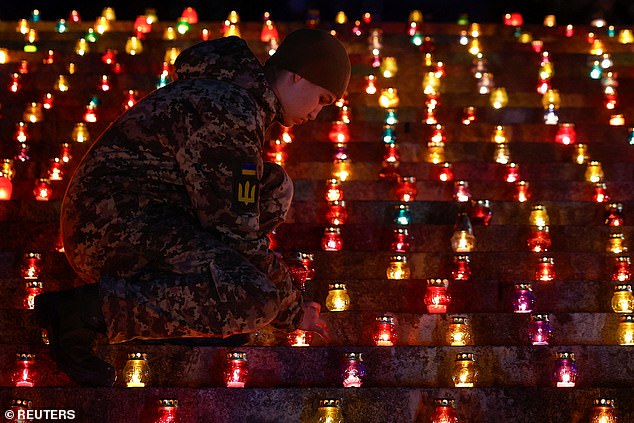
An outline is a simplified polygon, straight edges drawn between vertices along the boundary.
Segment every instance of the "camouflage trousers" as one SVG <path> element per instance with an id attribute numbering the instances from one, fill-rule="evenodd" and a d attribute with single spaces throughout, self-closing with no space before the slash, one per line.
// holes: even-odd
<path id="1" fill-rule="evenodd" d="M 115 343 L 136 339 L 156 339 L 194 337 L 226 337 L 231 335 L 252 332 L 269 323 L 291 331 L 301 317 L 301 295 L 293 286 L 287 269 L 277 256 L 268 250 L 268 233 L 283 221 L 290 205 L 293 190 L 292 183 L 284 171 L 275 164 L 265 163 L 264 174 L 260 187 L 260 232 L 249 235 L 243 243 L 238 237 L 223 239 L 201 228 L 194 218 L 159 208 L 144 211 L 123 225 L 119 224 L 104 239 L 117 241 L 109 246 L 100 270 L 99 289 L 110 342 Z M 231 227 L 226 225 L 219 228 L 220 233 L 231 233 Z M 92 250 L 83 246 L 82 251 Z M 130 257 L 141 258 L 131 261 Z"/>

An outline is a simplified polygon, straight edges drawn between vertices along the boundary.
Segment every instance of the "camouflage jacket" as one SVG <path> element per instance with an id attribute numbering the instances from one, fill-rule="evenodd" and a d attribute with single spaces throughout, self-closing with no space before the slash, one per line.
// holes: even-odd
<path id="1" fill-rule="evenodd" d="M 265 130 L 273 121 L 281 106 L 263 72 L 262 66 L 243 40 L 235 36 L 200 43 L 183 51 L 175 61 L 176 81 L 148 95 L 113 123 L 94 144 L 83 160 L 69 185 L 62 207 L 62 232 L 68 258 L 75 269 L 85 280 L 100 279 L 100 269 L 108 259 L 108 245 L 99 245 L 98 239 L 104 237 L 104 229 L 119 219 L 133 220 L 138 211 L 152 207 L 159 208 L 169 214 L 190 216 L 205 230 L 243 255 L 279 287 L 282 307 L 274 325 L 289 329 L 295 328 L 301 318 L 301 294 L 289 285 L 290 276 L 287 269 L 269 248 L 268 233 L 283 221 L 283 216 L 267 223 L 260 222 L 259 185 L 263 175 L 262 153 Z M 151 265 L 151 257 L 144 256 L 143 247 L 116 258 L 117 265 L 139 268 Z M 126 209 L 125 201 L 133 203 Z"/>

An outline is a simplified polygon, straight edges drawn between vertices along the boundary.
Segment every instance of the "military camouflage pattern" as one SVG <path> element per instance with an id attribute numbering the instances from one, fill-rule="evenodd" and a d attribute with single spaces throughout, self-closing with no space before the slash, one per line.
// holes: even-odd
<path id="1" fill-rule="evenodd" d="M 263 163 L 262 156 L 265 129 L 272 123 L 281 107 L 263 73 L 261 65 L 242 39 L 231 37 L 199 43 L 183 51 L 174 65 L 179 79 L 144 98 L 112 124 L 93 145 L 82 161 L 71 181 L 62 204 L 61 223 L 66 255 L 77 273 L 87 281 L 99 282 L 110 342 L 121 342 L 135 338 L 150 339 L 211 336 L 221 337 L 253 331 L 269 323 L 279 328 L 294 330 L 302 318 L 300 293 L 293 285 L 286 267 L 269 248 L 268 234 L 284 220 L 293 195 L 292 183 L 282 168 L 273 163 Z"/>

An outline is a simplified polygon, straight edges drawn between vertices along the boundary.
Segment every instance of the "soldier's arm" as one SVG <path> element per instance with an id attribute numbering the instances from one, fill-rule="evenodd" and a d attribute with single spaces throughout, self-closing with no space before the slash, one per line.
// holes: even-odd
<path id="1" fill-rule="evenodd" d="M 261 157 L 263 134 L 256 129 L 263 127 L 258 124 L 254 105 L 249 103 L 252 98 L 228 93 L 222 108 L 207 100 L 204 111 L 197 110 L 201 105 L 194 100 L 192 105 L 183 105 L 183 115 L 177 118 L 178 126 L 174 131 L 181 134 L 179 144 L 175 154 L 183 175 L 190 199 L 202 227 L 214 234 L 220 240 L 242 254 L 261 271 L 268 276 L 278 289 L 281 302 L 280 313 L 272 324 L 279 328 L 291 330 L 297 327 L 302 318 L 301 293 L 292 284 L 288 270 L 269 248 L 269 238 L 260 229 L 259 186 L 263 173 L 263 163 Z M 225 102 L 234 106 L 224 107 Z"/>

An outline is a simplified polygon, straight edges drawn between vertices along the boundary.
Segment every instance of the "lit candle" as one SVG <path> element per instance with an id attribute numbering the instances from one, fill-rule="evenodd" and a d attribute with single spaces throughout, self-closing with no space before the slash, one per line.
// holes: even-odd
<path id="1" fill-rule="evenodd" d="M 43 292 L 43 285 L 41 281 L 33 280 L 26 282 L 25 291 L 25 297 L 23 303 L 24 308 L 34 310 L 34 305 L 35 297 Z"/>
<path id="2" fill-rule="evenodd" d="M 535 279 L 539 281 L 549 282 L 555 279 L 554 260 L 552 257 L 540 257 L 538 260 L 538 264 Z"/>
<path id="3" fill-rule="evenodd" d="M 468 255 L 454 255 L 453 259 L 453 263 L 452 276 L 454 280 L 469 280 L 471 276 L 470 259 Z"/>
<path id="4" fill-rule="evenodd" d="M 363 362 L 363 357 L 362 353 L 356 353 L 346 353 L 344 356 L 344 361 L 342 365 L 341 376 L 343 387 L 361 387 L 366 374 L 366 368 Z"/>
<path id="5" fill-rule="evenodd" d="M 447 307 L 451 301 L 451 297 L 448 292 L 448 279 L 427 279 L 427 289 L 424 298 L 424 302 L 427 308 L 428 313 L 433 314 L 446 313 Z"/>
<path id="6" fill-rule="evenodd" d="M 177 413 L 178 407 L 178 400 L 174 399 L 158 399 L 158 414 L 157 419 L 154 423 L 178 423 L 178 417 Z"/>
<path id="7" fill-rule="evenodd" d="M 614 287 L 614 292 L 611 301 L 611 306 L 614 312 L 619 313 L 630 313 L 634 312 L 634 296 L 632 292 L 632 288 L 630 284 L 616 284 Z"/>
<path id="8" fill-rule="evenodd" d="M 399 255 L 401 254 L 391 256 L 389 265 L 386 271 L 386 275 L 387 279 L 392 280 L 401 280 L 410 278 L 410 268 L 405 255 Z"/>
<path id="9" fill-rule="evenodd" d="M 435 407 L 433 412 L 430 418 L 430 423 L 458 423 L 458 420 L 455 409 L 455 402 L 453 399 L 445 398 L 435 398 L 434 401 Z"/>
<path id="10" fill-rule="evenodd" d="M 341 401 L 338 399 L 324 399 L 319 401 L 319 405 L 314 421 L 318 422 L 331 423 L 343 423 L 344 420 L 341 411 Z"/>
<path id="11" fill-rule="evenodd" d="M 467 318 L 462 316 L 453 316 L 450 325 L 449 325 L 446 338 L 449 345 L 454 346 L 463 346 L 472 344 L 472 336 L 471 332 L 470 325 Z"/>
<path id="12" fill-rule="evenodd" d="M 531 314 L 530 319 L 528 330 L 529 339 L 532 345 L 548 345 L 549 341 L 552 331 L 551 327 L 549 323 L 549 319 L 547 314 Z"/>
<path id="13" fill-rule="evenodd" d="M 34 368 L 35 364 L 35 354 L 25 353 L 16 353 L 16 362 L 14 370 L 11 377 L 12 383 L 17 387 L 31 387 L 35 386 L 39 379 L 39 372 Z"/>
<path id="14" fill-rule="evenodd" d="M 479 372 L 475 364 L 475 358 L 473 353 L 457 353 L 454 368 L 452 374 L 452 378 L 455 387 L 473 387 L 477 381 L 479 374 Z"/>
<path id="15" fill-rule="evenodd" d="M 244 388 L 245 384 L 246 384 L 249 372 L 248 367 L 247 360 L 245 352 L 233 352 L 226 355 L 226 366 L 224 374 L 224 378 L 227 388 Z"/>
<path id="16" fill-rule="evenodd" d="M 618 328 L 617 333 L 618 343 L 621 345 L 634 345 L 634 315 L 631 314 L 621 315 L 621 319 Z"/>
<path id="17" fill-rule="evenodd" d="M 618 419 L 615 410 L 615 403 L 614 399 L 603 398 L 599 398 L 594 400 L 594 404 L 592 412 L 589 423 L 617 423 Z"/>
<path id="18" fill-rule="evenodd" d="M 556 383 L 556 387 L 574 387 L 577 376 L 577 370 L 574 353 L 570 352 L 557 352 L 557 362 L 555 367 L 554 378 Z"/>
<path id="19" fill-rule="evenodd" d="M 338 227 L 328 227 L 324 229 L 324 234 L 321 241 L 321 246 L 324 251 L 340 251 L 343 247 L 343 241 L 341 237 L 341 229 Z"/>
<path id="20" fill-rule="evenodd" d="M 615 261 L 614 268 L 611 279 L 614 281 L 623 282 L 629 281 L 631 277 L 631 272 L 630 268 L 631 262 L 629 256 L 618 256 Z"/>
<path id="21" fill-rule="evenodd" d="M 124 379 L 127 387 L 145 387 L 149 380 L 150 376 L 150 372 L 147 360 L 147 353 L 128 353 L 128 359 L 123 370 Z"/>
<path id="22" fill-rule="evenodd" d="M 527 283 L 521 283 L 515 284 L 515 290 L 512 296 L 512 301 L 513 311 L 516 313 L 528 313 L 532 312 L 535 306 L 536 299 L 532 292 L 532 287 L 530 283 L 526 282 Z"/>
<path id="23" fill-rule="evenodd" d="M 380 346 L 392 346 L 396 344 L 397 338 L 395 323 L 394 317 L 390 315 L 381 315 L 376 318 L 375 325 L 373 333 L 373 338 L 375 345 Z"/>
<path id="24" fill-rule="evenodd" d="M 287 339 L 289 343 L 292 347 L 305 347 L 310 346 L 310 342 L 312 341 L 312 332 L 298 329 L 288 334 Z"/>
<path id="25" fill-rule="evenodd" d="M 344 311 L 348 309 L 350 304 L 350 297 L 347 291 L 346 285 L 342 283 L 334 283 L 329 285 L 329 290 L 328 295 L 326 299 L 326 308 L 330 311 Z"/>

